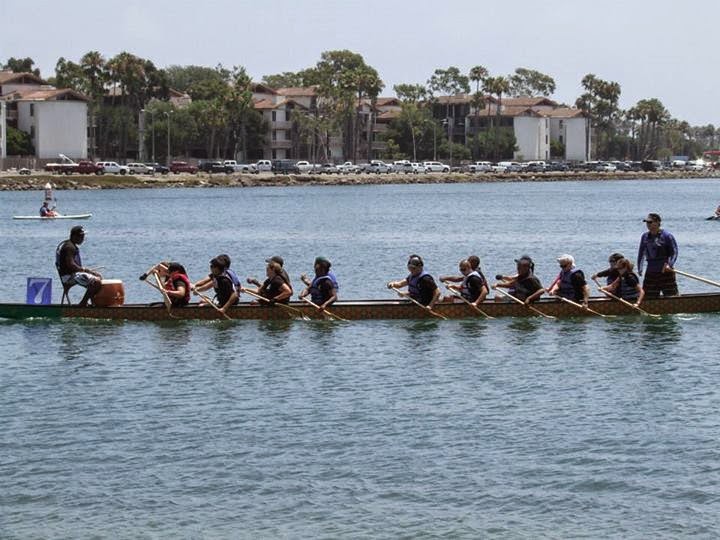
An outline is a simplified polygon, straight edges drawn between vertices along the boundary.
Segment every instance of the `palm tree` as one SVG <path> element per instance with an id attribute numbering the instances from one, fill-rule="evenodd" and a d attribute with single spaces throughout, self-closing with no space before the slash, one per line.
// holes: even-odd
<path id="1" fill-rule="evenodd" d="M 508 79 L 502 76 L 495 77 L 489 77 L 485 79 L 483 86 L 484 91 L 489 94 L 497 96 L 496 111 L 496 118 L 494 128 L 495 133 L 494 140 L 494 158 L 498 160 L 499 135 L 500 119 L 502 107 L 502 95 L 510 91 L 510 85 Z"/>

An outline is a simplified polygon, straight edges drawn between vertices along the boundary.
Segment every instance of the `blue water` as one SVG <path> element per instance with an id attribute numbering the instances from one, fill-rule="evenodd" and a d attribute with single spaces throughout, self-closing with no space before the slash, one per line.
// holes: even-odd
<path id="1" fill-rule="evenodd" d="M 719 364 L 716 341 L 719 314 L 669 316 L 656 321 L 638 318 L 562 320 L 370 321 L 334 324 L 320 321 L 147 323 L 0 321 L 0 538 L 358 538 L 717 537 L 720 532 Z M 527 252 L 535 258 L 542 281 L 554 278 L 557 254 L 570 251 L 587 272 L 602 269 L 608 253 L 619 250 L 634 255 L 646 212 L 659 211 L 681 246 L 678 268 L 717 279 L 718 223 L 704 221 L 718 201 L 716 180 L 693 181 L 392 186 L 207 190 L 83 191 L 58 193 L 63 212 L 94 212 L 83 249 L 86 264 L 107 266 L 106 275 L 124 280 L 128 302 L 158 300 L 137 276 L 160 257 L 181 260 L 195 279 L 205 273 L 210 257 L 227 251 L 240 275 L 262 275 L 264 257 L 281 253 L 293 279 L 320 253 L 334 260 L 344 298 L 391 297 L 383 283 L 403 275 L 407 254 L 421 253 L 431 273 L 451 273 L 462 256 L 479 253 L 488 276 L 513 270 L 513 258 Z M 72 224 L 15 222 L 0 220 L 0 260 L 5 261 L 0 299 L 23 302 L 26 276 L 54 276 L 52 252 Z M 0 216 L 34 212 L 39 193 L 1 193 Z M 682 291 L 708 291 L 708 286 L 682 279 Z"/>

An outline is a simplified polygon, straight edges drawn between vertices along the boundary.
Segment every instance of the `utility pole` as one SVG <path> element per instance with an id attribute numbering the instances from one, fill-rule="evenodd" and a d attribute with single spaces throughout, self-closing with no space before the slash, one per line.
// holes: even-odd
<path id="1" fill-rule="evenodd" d="M 145 109 L 141 109 L 139 112 L 138 125 L 138 161 L 142 163 L 146 162 L 145 155 Z"/>
<path id="2" fill-rule="evenodd" d="M 170 120 L 172 112 L 173 111 L 169 111 L 164 113 L 167 119 L 167 166 L 170 167 L 171 155 L 171 142 L 170 135 L 171 137 L 170 126 Z"/>

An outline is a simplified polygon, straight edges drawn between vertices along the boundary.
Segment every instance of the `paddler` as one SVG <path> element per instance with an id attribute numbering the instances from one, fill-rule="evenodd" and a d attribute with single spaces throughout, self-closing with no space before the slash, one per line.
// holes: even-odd
<path id="1" fill-rule="evenodd" d="M 430 312 L 441 297 L 440 291 L 433 277 L 424 270 L 424 263 L 422 259 L 419 255 L 410 255 L 407 265 L 409 274 L 406 278 L 398 281 L 392 281 L 387 284 L 388 288 L 393 289 L 407 287 L 407 292 L 398 292 L 402 296 L 408 296 L 422 305 Z"/>
<path id="2" fill-rule="evenodd" d="M 205 278 L 195 283 L 192 288 L 194 291 L 201 292 L 213 288 L 215 293 L 215 300 L 222 313 L 226 313 L 231 306 L 238 303 L 242 287 L 236 275 L 228 267 L 230 263 L 230 258 L 226 255 L 219 255 L 211 260 L 209 264 L 210 268 L 210 274 Z"/>
<path id="3" fill-rule="evenodd" d="M 55 264 L 65 291 L 73 286 L 78 285 L 86 289 L 85 294 L 78 305 L 84 307 L 100 291 L 102 286 L 101 282 L 102 278 L 101 274 L 89 268 L 83 267 L 79 247 L 84 242 L 85 234 L 83 226 L 75 226 L 71 228 L 69 239 L 63 241 L 56 248 Z"/>
<path id="4" fill-rule="evenodd" d="M 469 258 L 460 261 L 458 267 L 462 277 L 459 285 L 448 285 L 448 288 L 458 292 L 467 300 L 476 307 L 484 301 L 489 291 L 487 282 L 484 276 L 479 270 L 479 258 L 476 257 L 477 263 L 474 268 Z M 459 300 L 453 295 L 449 295 L 444 300 L 451 301 Z M 440 277 L 441 281 L 448 283 L 451 279 Z"/>
<path id="5" fill-rule="evenodd" d="M 581 303 L 583 307 L 588 307 L 589 288 L 582 270 L 576 267 L 574 257 L 568 253 L 558 256 L 557 261 L 560 267 L 560 272 L 553 283 L 546 292 L 551 295 L 556 295 L 573 301 L 577 303 Z"/>
<path id="6" fill-rule="evenodd" d="M 648 230 L 642 235 L 639 247 L 637 262 L 638 273 L 641 277 L 643 273 L 643 262 L 647 259 L 647 267 L 642 288 L 648 297 L 659 297 L 661 293 L 665 296 L 679 295 L 675 274 L 673 268 L 678 256 L 678 247 L 674 236 L 669 232 L 661 228 L 661 216 L 656 213 L 649 213 L 647 217 L 643 220 L 646 224 Z"/>
<path id="7" fill-rule="evenodd" d="M 314 260 L 314 268 L 315 276 L 312 281 L 304 274 L 301 275 L 301 280 L 305 283 L 306 287 L 298 296 L 303 299 L 309 295 L 312 302 L 318 306 L 321 313 L 337 300 L 339 287 L 337 279 L 335 275 L 331 270 L 332 263 L 325 257 L 319 256 Z"/>
<path id="8" fill-rule="evenodd" d="M 274 262 L 278 264 L 280 268 L 280 274 L 283 278 L 292 291 L 293 289 L 291 281 L 289 276 L 287 272 L 284 268 L 284 259 L 280 256 L 273 256 L 265 260 L 266 263 Z M 263 285 L 254 277 L 248 277 L 247 282 L 254 285 L 259 288 Z"/>
<path id="9" fill-rule="evenodd" d="M 47 201 L 44 201 L 40 209 L 39 214 L 40 212 L 40 217 L 45 217 L 47 218 L 52 217 L 56 217 L 58 214 L 53 207 L 52 210 L 49 206 L 49 201 L 45 200 Z"/>
<path id="10" fill-rule="evenodd" d="M 148 275 L 157 274 L 159 278 L 162 278 L 162 289 L 167 295 L 173 307 L 182 307 L 186 305 L 190 302 L 190 292 L 192 288 L 191 282 L 183 265 L 177 262 L 166 261 L 162 261 L 155 265 L 145 273 L 140 276 L 139 280 L 146 280 Z"/>
<path id="11" fill-rule="evenodd" d="M 515 259 L 517 274 L 509 276 L 497 275 L 496 277 L 499 281 L 492 286 L 493 289 L 500 288 L 508 289 L 508 293 L 526 304 L 533 302 L 542 295 L 545 291 L 540 281 L 534 274 L 534 263 L 530 256 L 524 255 L 517 259 Z M 495 295 L 495 301 L 506 301 L 503 297 Z"/>
<path id="12" fill-rule="evenodd" d="M 288 303 L 292 293 L 292 289 L 288 283 L 290 282 L 283 277 L 283 268 L 277 260 L 268 259 L 266 270 L 266 279 L 258 289 L 249 291 L 268 299 L 268 303 Z"/>
<path id="13" fill-rule="evenodd" d="M 616 265 L 618 261 L 625 258 L 623 254 L 616 252 L 611 254 L 608 258 L 608 262 L 609 266 L 607 269 L 603 270 L 592 275 L 591 278 L 593 281 L 601 277 L 606 277 L 606 284 L 609 285 L 615 281 L 619 275 Z"/>
<path id="14" fill-rule="evenodd" d="M 618 277 L 610 284 L 600 289 L 611 293 L 633 304 L 636 308 L 642 303 L 645 293 L 640 284 L 640 278 L 633 271 L 633 263 L 627 259 L 623 258 L 616 262 L 616 268 L 618 272 Z"/>

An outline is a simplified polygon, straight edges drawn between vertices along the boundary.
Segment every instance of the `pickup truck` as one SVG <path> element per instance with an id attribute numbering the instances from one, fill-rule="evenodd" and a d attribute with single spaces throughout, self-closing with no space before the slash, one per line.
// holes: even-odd
<path id="1" fill-rule="evenodd" d="M 337 166 L 339 172 L 342 173 L 356 173 L 359 171 L 359 167 L 354 164 L 350 161 L 347 161 L 342 164 Z"/>
<path id="2" fill-rule="evenodd" d="M 262 172 L 271 171 L 272 169 L 272 162 L 269 160 L 259 160 L 255 165 L 257 172 Z"/>
<path id="3" fill-rule="evenodd" d="M 492 172 L 492 163 L 488 161 L 478 161 L 467 166 L 467 171 L 471 173 Z"/>
<path id="4" fill-rule="evenodd" d="M 225 160 L 223 163 L 227 166 L 232 168 L 234 172 L 246 173 L 250 173 L 254 174 L 258 173 L 258 170 L 256 164 L 239 164 L 234 160 Z"/>
<path id="5" fill-rule="evenodd" d="M 145 164 L 141 163 L 130 163 L 126 166 L 131 174 L 147 174 L 151 175 L 154 174 L 155 170 L 154 168 Z"/>
<path id="6" fill-rule="evenodd" d="M 224 162 L 215 160 L 208 160 L 206 161 L 201 161 L 198 166 L 198 171 L 205 172 L 210 174 L 217 173 L 222 173 L 229 174 L 235 171 L 232 165 L 226 165 Z"/>
<path id="7" fill-rule="evenodd" d="M 75 173 L 84 174 L 94 174 L 98 175 L 103 174 L 103 169 L 100 165 L 88 160 L 82 160 L 77 163 L 71 160 L 67 162 L 57 163 L 48 163 L 44 168 L 45 171 L 63 174 L 71 174 Z"/>
<path id="8" fill-rule="evenodd" d="M 300 173 L 308 173 L 312 171 L 314 167 L 313 164 L 312 164 L 307 161 L 298 161 L 295 165 L 297 169 Z"/>
<path id="9" fill-rule="evenodd" d="M 373 160 L 363 168 L 363 172 L 368 173 L 386 173 L 388 174 L 394 171 L 392 165 L 386 163 L 380 160 Z"/>
<path id="10" fill-rule="evenodd" d="M 193 174 L 197 173 L 198 169 L 197 167 L 188 163 L 184 161 L 172 161 L 169 168 L 171 173 L 175 174 L 186 173 Z"/>

